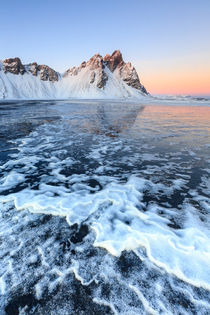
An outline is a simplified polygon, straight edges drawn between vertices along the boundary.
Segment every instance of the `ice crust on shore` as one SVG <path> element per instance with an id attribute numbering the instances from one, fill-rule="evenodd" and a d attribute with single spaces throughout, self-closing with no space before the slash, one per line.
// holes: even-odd
<path id="1" fill-rule="evenodd" d="M 35 127 L 23 124 L 25 135 L 14 137 L 9 141 L 10 148 L 8 159 L 3 155 L 0 161 L 0 244 L 1 265 L 0 270 L 0 313 L 4 314 L 4 308 L 11 313 L 12 305 L 18 305 L 19 312 L 43 314 L 75 314 L 76 312 L 94 314 L 206 314 L 210 311 L 209 286 L 210 234 L 209 161 L 204 159 L 203 150 L 208 151 L 205 125 L 203 123 L 196 140 L 198 145 L 188 143 L 186 139 L 182 147 L 185 130 L 166 125 L 161 122 L 157 132 L 151 131 L 154 124 L 150 115 L 147 121 L 144 115 L 140 124 L 136 116 L 141 114 L 140 106 L 132 105 L 127 106 L 108 103 L 102 106 L 94 104 L 84 106 L 78 101 L 71 112 L 70 105 L 51 105 L 51 119 L 48 106 L 44 115 L 42 104 L 40 113 L 37 104 L 33 105 L 42 118 L 42 123 L 37 124 L 38 119 L 34 112 Z M 22 110 L 30 111 L 26 105 Z M 145 124 L 144 130 L 138 128 Z M 15 113 L 15 118 L 22 121 Z M 178 149 L 174 146 L 179 142 Z M 166 143 L 167 151 L 163 150 Z"/>
<path id="2" fill-rule="evenodd" d="M 62 129 L 53 134 L 51 130 L 44 126 L 24 139 L 17 140 L 19 153 L 13 156 L 14 161 L 8 162 L 0 168 L 5 174 L 1 180 L 1 192 L 14 188 L 23 182 L 27 182 L 27 178 L 38 170 L 38 164 L 45 162 L 48 172 L 40 177 L 40 181 L 36 190 L 27 187 L 15 193 L 0 197 L 2 203 L 14 201 L 14 205 L 17 210 L 27 209 L 34 213 L 50 214 L 65 217 L 69 225 L 87 223 L 95 233 L 95 246 L 104 248 L 114 256 L 119 256 L 125 250 L 133 250 L 144 247 L 150 260 L 156 265 L 179 278 L 196 286 L 210 289 L 209 284 L 210 280 L 208 269 L 210 254 L 209 232 L 196 222 L 190 214 L 195 212 L 194 207 L 186 201 L 182 206 L 184 225 L 180 230 L 171 230 L 168 226 L 171 217 L 176 211 L 172 208 L 167 209 L 156 204 L 151 204 L 145 213 L 145 205 L 142 201 L 146 191 L 158 196 L 162 190 L 166 196 L 172 196 L 175 192 L 187 187 L 188 180 L 184 179 L 174 180 L 168 185 L 161 183 L 156 183 L 144 178 L 133 176 L 127 179 L 126 183 L 120 183 L 118 178 L 100 175 L 100 169 L 98 174 L 92 175 L 85 174 L 66 176 L 63 172 L 63 167 L 72 166 L 78 162 L 72 157 L 69 161 L 59 159 L 66 153 L 65 147 L 61 149 L 55 149 L 63 135 Z M 97 151 L 94 147 L 88 152 L 89 158 L 99 162 L 108 149 L 110 142 L 105 145 L 98 144 L 98 154 L 91 153 Z M 47 152 L 52 149 L 51 142 L 54 136 L 54 156 L 48 156 Z M 122 149 L 119 141 L 118 145 L 112 147 L 113 153 Z M 95 180 L 98 185 L 94 188 L 89 185 L 90 180 Z M 207 197 L 204 208 L 208 210 L 210 201 Z M 15 170 L 9 171 L 15 163 Z M 163 211 L 164 216 L 158 214 Z M 143 159 L 148 157 L 142 154 Z M 157 160 L 159 156 L 153 158 Z M 104 189 L 99 189 L 99 185 Z"/>

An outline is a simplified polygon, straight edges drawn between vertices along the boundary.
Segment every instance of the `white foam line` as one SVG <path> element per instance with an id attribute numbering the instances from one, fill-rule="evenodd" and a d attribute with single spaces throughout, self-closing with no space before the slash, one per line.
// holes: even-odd
<path id="1" fill-rule="evenodd" d="M 3 281 L 3 277 L 4 275 L 0 277 L 0 286 L 1 294 L 4 295 L 6 291 L 6 284 L 4 280 Z"/>
<path id="2" fill-rule="evenodd" d="M 35 286 L 35 294 L 37 299 L 39 300 L 41 298 L 42 294 L 42 287 L 40 283 L 37 283 Z"/>
<path id="3" fill-rule="evenodd" d="M 115 308 L 113 304 L 114 303 L 110 303 L 104 300 L 97 298 L 93 298 L 93 302 L 97 303 L 97 304 L 106 306 L 110 307 L 112 311 L 114 314 L 114 315 L 118 315 L 118 313 Z"/>
<path id="4" fill-rule="evenodd" d="M 148 256 L 149 260 L 151 261 L 157 266 L 164 269 L 168 274 L 171 274 L 177 277 L 185 282 L 190 284 L 196 287 L 201 287 L 205 289 L 210 291 L 210 284 L 208 284 L 202 281 L 194 281 L 188 277 L 185 276 L 179 268 L 179 270 L 178 272 L 174 271 L 166 265 L 166 264 L 159 261 L 154 258 L 153 257 L 151 253 L 150 249 L 147 245 L 146 249 Z"/>
<path id="5" fill-rule="evenodd" d="M 41 262 L 43 266 L 49 267 L 49 265 L 46 261 L 44 253 L 40 246 L 38 246 L 37 249 L 41 257 Z"/>
<path id="6" fill-rule="evenodd" d="M 84 280 L 79 274 L 78 270 L 79 268 L 79 263 L 77 261 L 73 260 L 72 261 L 72 265 L 74 265 L 70 267 L 70 270 L 74 275 L 77 280 L 80 281 L 81 284 L 85 286 L 87 286 L 91 284 L 94 280 L 94 279 L 93 277 L 90 281 L 86 282 Z"/>
<path id="7" fill-rule="evenodd" d="M 134 286 L 130 284 L 129 283 L 129 288 L 131 288 L 137 295 L 141 302 L 144 307 L 145 311 L 149 314 L 154 315 L 158 315 L 158 312 L 156 311 L 151 307 L 150 306 L 148 302 L 143 295 L 139 290 L 139 289 Z"/>
<path id="8" fill-rule="evenodd" d="M 64 272 L 55 267 L 49 272 L 56 274 L 59 278 L 63 278 L 67 271 L 67 270 Z"/>
<path id="9" fill-rule="evenodd" d="M 196 304 L 201 306 L 202 307 L 206 307 L 204 308 L 210 309 L 210 304 L 205 301 L 201 300 L 201 299 L 199 300 L 194 298 L 190 291 L 191 290 L 187 290 L 174 284 L 172 280 L 170 278 L 169 280 L 170 284 L 173 289 L 174 287 L 174 291 L 178 291 L 183 295 L 187 295 L 189 299 L 194 305 Z"/>

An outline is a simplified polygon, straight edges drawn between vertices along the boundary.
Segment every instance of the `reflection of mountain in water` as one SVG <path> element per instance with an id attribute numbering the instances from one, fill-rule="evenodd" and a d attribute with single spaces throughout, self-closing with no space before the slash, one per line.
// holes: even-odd
<path id="1" fill-rule="evenodd" d="M 95 125 L 90 129 L 93 131 L 98 134 L 104 134 L 107 136 L 111 137 L 115 137 L 124 130 L 130 129 L 135 122 L 135 121 L 139 113 L 144 110 L 143 106 L 136 105 L 132 105 L 130 104 L 127 106 L 120 104 L 115 104 L 109 104 L 101 105 L 99 106 L 97 111 Z"/>

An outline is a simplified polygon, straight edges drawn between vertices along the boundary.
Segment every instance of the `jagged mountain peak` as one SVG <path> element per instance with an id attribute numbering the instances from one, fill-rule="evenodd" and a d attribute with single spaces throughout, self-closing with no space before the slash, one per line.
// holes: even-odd
<path id="1" fill-rule="evenodd" d="M 19 57 L 9 58 L 0 62 L 0 98 L 46 98 L 61 98 L 76 97 L 95 98 L 135 97 L 140 97 L 148 93 L 144 87 L 140 82 L 136 69 L 132 66 L 130 62 L 126 63 L 123 59 L 122 54 L 120 50 L 115 50 L 111 55 L 107 54 L 103 57 L 98 52 L 87 61 L 83 61 L 80 66 L 71 68 L 61 75 L 53 69 L 46 65 L 40 65 L 36 62 L 23 65 Z"/>
<path id="2" fill-rule="evenodd" d="M 5 73 L 9 72 L 17 75 L 18 74 L 22 74 L 22 76 L 25 72 L 25 69 L 19 57 L 14 57 L 16 58 L 10 58 L 3 60 L 3 69 Z"/>
<path id="3" fill-rule="evenodd" d="M 117 76 L 124 81 L 127 85 L 132 87 L 144 93 L 144 94 L 148 94 L 148 93 L 144 86 L 140 82 L 136 69 L 132 66 L 130 62 L 126 63 L 124 61 L 120 50 L 115 50 L 112 55 L 106 54 L 103 58 L 98 52 L 86 62 L 85 61 L 78 67 L 74 67 L 69 69 L 65 72 L 64 77 L 77 75 L 83 70 L 89 68 L 90 73 L 89 74 L 90 78 L 88 83 L 93 84 L 95 81 L 98 88 L 104 89 L 106 85 L 108 80 L 108 76 L 107 69 L 117 77 Z"/>
<path id="4" fill-rule="evenodd" d="M 119 50 L 115 50 L 112 54 L 111 56 L 108 54 L 105 55 L 103 59 L 103 60 L 108 67 L 109 67 L 110 71 L 114 72 L 113 71 L 117 68 L 116 67 L 124 64 L 124 62 L 121 51 Z"/>
<path id="5" fill-rule="evenodd" d="M 59 76 L 57 72 L 48 66 L 46 65 L 39 65 L 35 62 L 25 65 L 23 65 L 19 57 L 14 57 L 16 58 L 10 58 L 3 60 L 3 69 L 4 73 L 11 73 L 17 75 L 21 74 L 22 75 L 29 72 L 34 76 L 39 76 L 40 80 L 47 81 L 49 81 L 48 80 L 53 82 L 58 81 Z"/>

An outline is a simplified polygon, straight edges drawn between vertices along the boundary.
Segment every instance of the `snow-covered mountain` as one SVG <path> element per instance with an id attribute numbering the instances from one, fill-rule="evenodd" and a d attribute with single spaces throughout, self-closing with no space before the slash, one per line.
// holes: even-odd
<path id="1" fill-rule="evenodd" d="M 62 75 L 46 65 L 39 65 L 35 62 L 24 66 L 19 58 L 12 58 L 6 59 L 0 62 L 0 99 L 49 99 L 82 98 L 118 98 L 131 97 L 140 98 L 145 97 L 148 93 L 145 88 L 140 82 L 138 75 L 134 67 L 129 62 L 125 63 L 119 50 L 117 50 L 111 55 L 106 54 L 104 58 L 100 55 L 96 54 L 87 62 L 82 62 L 80 66 L 69 69 Z"/>

